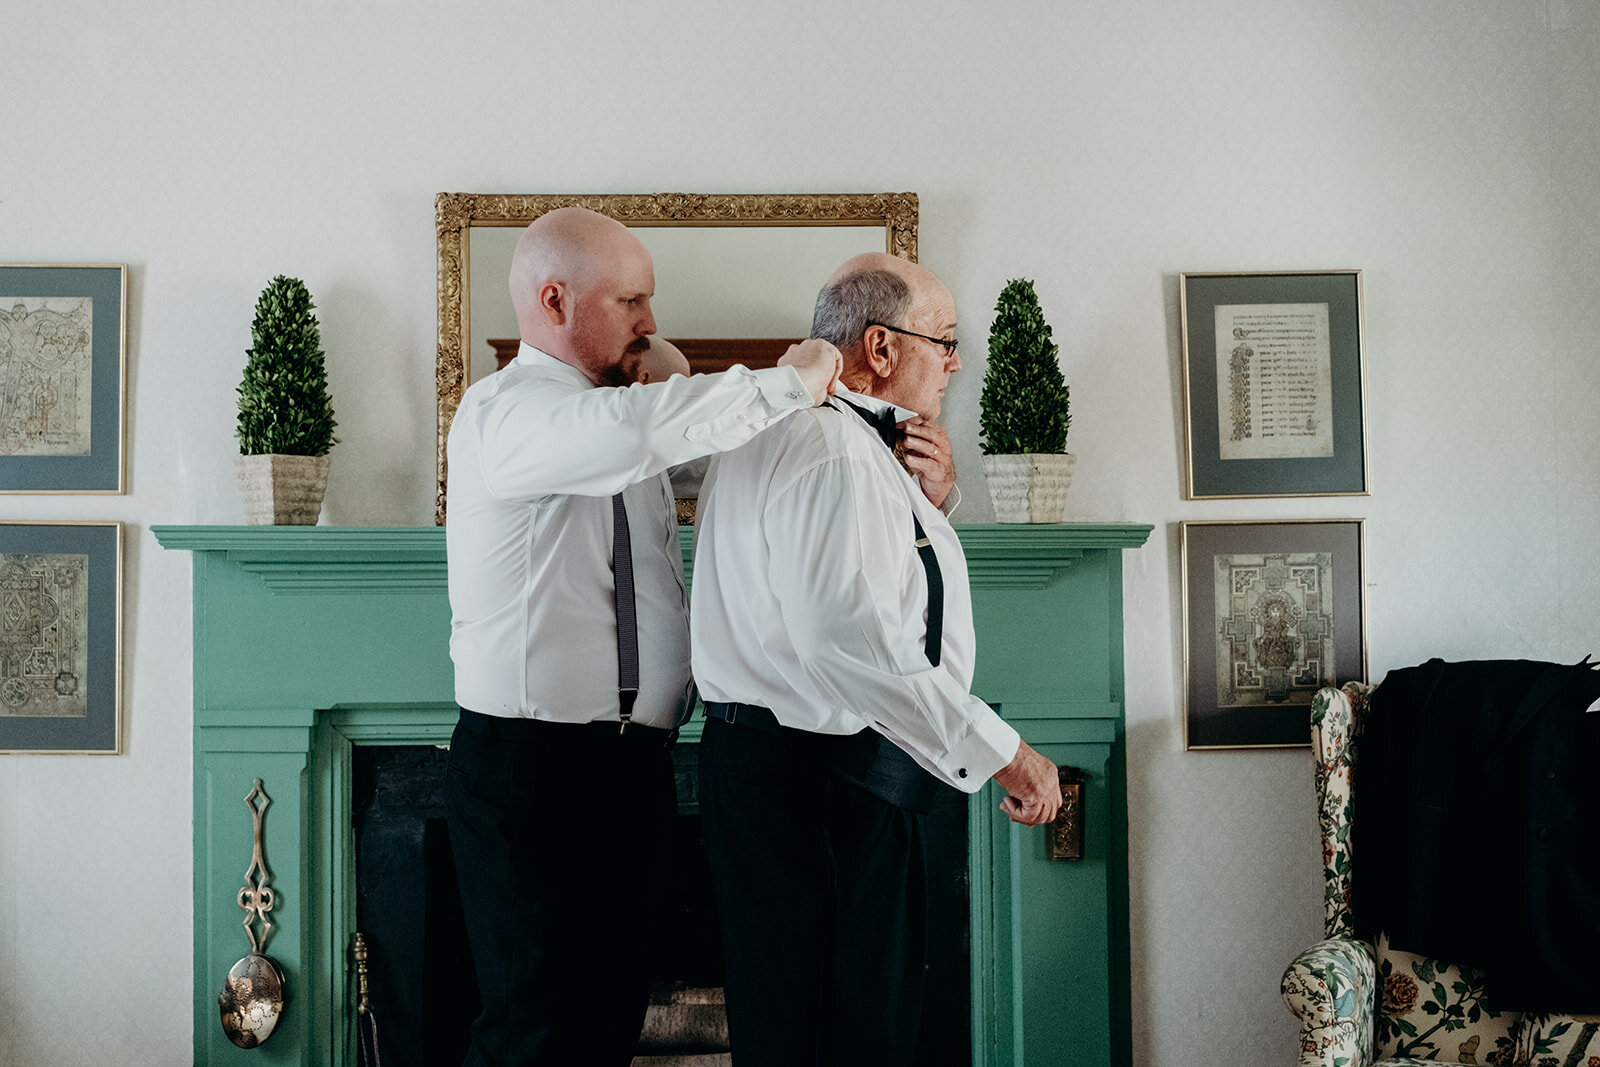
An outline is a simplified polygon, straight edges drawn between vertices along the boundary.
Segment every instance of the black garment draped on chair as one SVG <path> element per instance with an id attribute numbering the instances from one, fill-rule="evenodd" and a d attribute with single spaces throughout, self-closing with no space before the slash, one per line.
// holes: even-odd
<path id="1" fill-rule="evenodd" d="M 1354 768 L 1352 824 L 1360 828 L 1353 844 L 1352 910 L 1362 937 L 1387 930 L 1393 948 L 1482 969 L 1490 996 L 1500 1009 L 1600 1013 L 1600 798 L 1600 713 L 1586 711 L 1600 696 L 1600 673 L 1589 664 L 1567 665 L 1527 661 L 1435 661 L 1391 672 L 1373 693 Z"/>

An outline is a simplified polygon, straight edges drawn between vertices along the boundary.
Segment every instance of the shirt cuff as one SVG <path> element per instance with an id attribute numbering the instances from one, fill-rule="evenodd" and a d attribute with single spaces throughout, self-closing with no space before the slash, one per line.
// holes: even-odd
<path id="1" fill-rule="evenodd" d="M 808 408 L 813 406 L 812 396 L 797 372 L 791 365 L 746 372 L 751 374 L 766 401 L 776 410 L 781 411 L 793 408 Z"/>
<path id="2" fill-rule="evenodd" d="M 953 485 L 944 502 L 939 506 L 939 510 L 948 518 L 954 513 L 959 506 L 961 499 L 961 493 L 958 485 Z"/>
<path id="3" fill-rule="evenodd" d="M 973 726 L 972 731 L 941 760 L 939 769 L 950 784 L 966 793 L 974 793 L 1015 758 L 1021 743 L 1020 734 L 996 713 L 986 707 L 986 713 Z"/>

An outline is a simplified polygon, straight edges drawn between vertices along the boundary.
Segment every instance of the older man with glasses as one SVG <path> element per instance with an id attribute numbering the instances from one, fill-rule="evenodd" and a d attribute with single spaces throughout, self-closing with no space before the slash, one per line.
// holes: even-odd
<path id="1" fill-rule="evenodd" d="M 972 793 L 992 777 L 1010 794 L 1001 806 L 1018 823 L 1037 825 L 1052 820 L 1062 800 L 1055 767 L 969 690 L 976 653 L 965 560 L 946 513 L 954 504 L 954 468 L 945 431 L 935 422 L 950 375 L 960 368 L 954 300 L 932 272 L 892 256 L 874 253 L 847 261 L 818 296 L 812 332 L 843 352 L 842 386 L 828 404 L 797 415 L 712 461 L 700 503 L 691 623 L 694 670 L 709 718 L 699 751 L 702 817 L 722 926 L 734 1062 L 752 1067 L 830 1064 L 906 1065 L 914 1061 L 923 995 L 925 926 L 924 819 L 941 789 Z"/>

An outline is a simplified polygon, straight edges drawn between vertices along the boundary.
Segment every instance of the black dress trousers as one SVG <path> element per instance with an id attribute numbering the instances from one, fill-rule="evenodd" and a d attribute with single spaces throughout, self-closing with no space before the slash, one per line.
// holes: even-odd
<path id="1" fill-rule="evenodd" d="M 860 751 L 857 743 L 786 729 L 771 731 L 709 719 L 699 749 L 702 821 L 723 933 L 730 1031 L 735 1067 L 799 1067 L 910 1064 L 915 1056 L 923 995 L 926 930 L 925 878 L 921 815 L 880 798 L 839 772 L 838 749 Z M 877 746 L 876 734 L 862 740 Z"/>
<path id="2" fill-rule="evenodd" d="M 474 1025 L 466 1067 L 626 1067 L 632 1060 L 647 1004 L 654 953 L 664 920 L 676 800 L 665 731 L 631 729 L 621 736 L 616 724 L 573 725 L 522 719 L 500 719 L 463 711 L 449 754 L 446 799 L 450 836 L 483 1010 Z"/>

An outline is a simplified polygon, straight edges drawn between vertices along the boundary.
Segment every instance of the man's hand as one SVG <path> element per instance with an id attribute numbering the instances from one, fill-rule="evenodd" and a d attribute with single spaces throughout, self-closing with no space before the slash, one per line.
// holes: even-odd
<path id="1" fill-rule="evenodd" d="M 955 484 L 956 474 L 947 433 L 942 426 L 919 415 L 903 424 L 904 436 L 905 465 L 917 475 L 920 487 L 927 498 L 936 507 L 941 507 Z"/>
<path id="2" fill-rule="evenodd" d="M 1053 821 L 1062 803 L 1062 795 L 1056 766 L 1024 742 L 1020 742 L 1017 752 L 1009 764 L 994 775 L 994 780 L 1011 795 L 1002 800 L 1001 810 L 1014 822 L 1029 826 L 1036 826 Z"/>
<path id="3" fill-rule="evenodd" d="M 832 343 L 820 339 L 807 339 L 790 347 L 777 361 L 777 366 L 793 366 L 811 395 L 814 405 L 821 405 L 832 395 L 842 372 L 842 354 Z"/>

